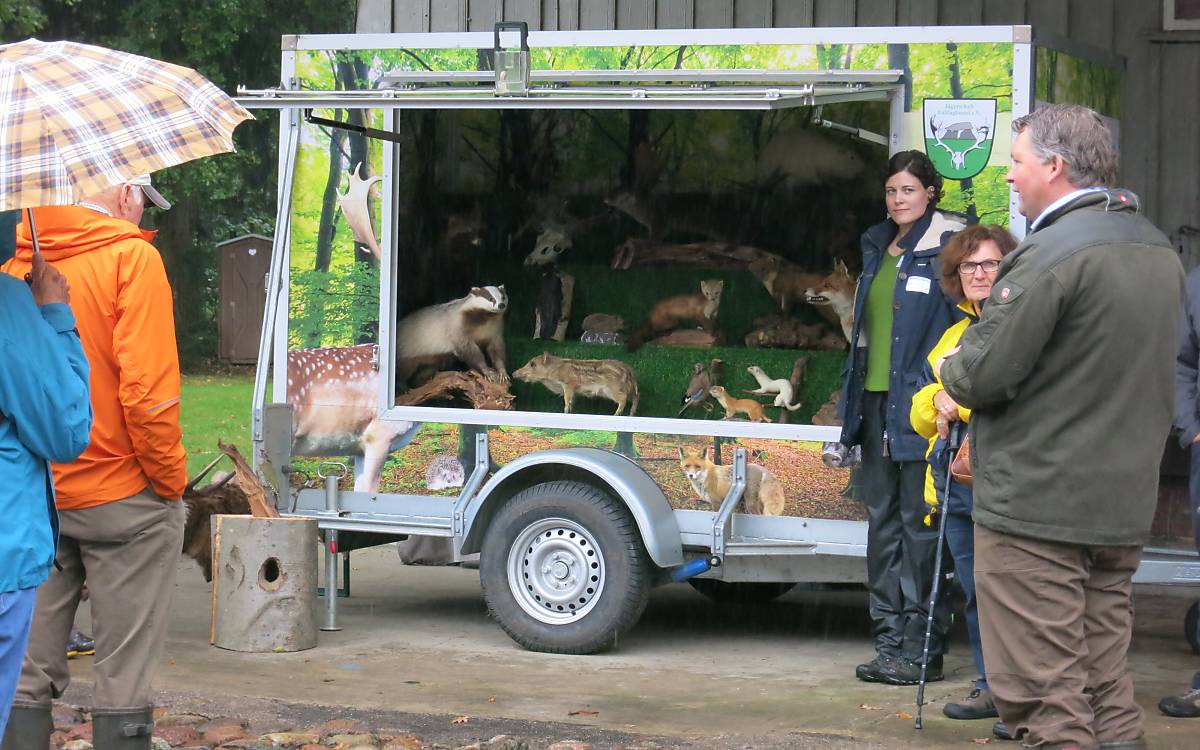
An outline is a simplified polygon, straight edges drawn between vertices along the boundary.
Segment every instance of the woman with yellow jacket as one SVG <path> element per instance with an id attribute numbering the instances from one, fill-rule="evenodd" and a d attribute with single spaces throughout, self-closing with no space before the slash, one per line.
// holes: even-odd
<path id="1" fill-rule="evenodd" d="M 982 302 L 988 298 L 1002 259 L 1016 247 L 1016 240 L 1004 228 L 992 225 L 977 225 L 966 228 L 952 237 L 943 250 L 940 284 L 947 297 L 963 300 L 958 307 L 968 316 L 946 330 L 927 358 L 930 365 L 957 345 L 964 331 L 980 317 Z M 954 483 L 942 511 L 946 513 L 946 541 L 953 559 L 957 578 L 965 594 L 965 611 L 969 641 L 978 676 L 967 698 L 963 702 L 946 704 L 942 712 L 951 719 L 978 719 L 998 716 L 987 682 L 980 639 L 973 571 L 974 554 L 971 487 Z M 931 382 L 915 394 L 912 401 L 910 420 L 915 431 L 929 440 L 925 493 L 926 503 L 936 509 L 944 495 L 946 471 L 951 458 L 946 442 L 952 421 L 969 421 L 970 411 L 958 405 L 943 388 L 929 367 L 926 374 Z"/>

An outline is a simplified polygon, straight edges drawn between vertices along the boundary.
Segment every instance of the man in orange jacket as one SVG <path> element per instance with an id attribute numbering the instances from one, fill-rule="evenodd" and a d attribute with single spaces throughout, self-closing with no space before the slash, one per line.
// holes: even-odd
<path id="1" fill-rule="evenodd" d="M 172 294 L 160 255 L 150 243 L 154 234 L 138 229 L 146 199 L 166 210 L 170 205 L 141 177 L 71 206 L 34 209 L 35 226 L 43 257 L 66 277 L 72 290 L 71 304 L 90 369 L 91 400 L 95 416 L 88 447 L 74 463 L 52 465 L 62 526 L 57 558 L 60 566 L 38 590 L 33 629 L 2 750 L 48 746 L 51 701 L 64 693 L 71 678 L 64 646 L 68 639 L 85 580 L 89 588 L 96 650 L 93 718 L 95 746 L 117 750 L 149 749 L 153 724 L 150 683 L 165 637 L 185 514 L 180 500 L 187 480 L 179 419 L 180 381 L 173 317 Z M 18 228 L 18 253 L 2 270 L 21 278 L 29 269 L 33 251 L 27 223 Z"/>

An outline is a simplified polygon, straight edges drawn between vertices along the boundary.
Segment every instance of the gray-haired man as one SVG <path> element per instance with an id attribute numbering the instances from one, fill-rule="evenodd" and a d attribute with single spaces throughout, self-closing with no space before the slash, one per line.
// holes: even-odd
<path id="1" fill-rule="evenodd" d="M 1176 368 L 1175 423 L 1180 430 L 1179 439 L 1182 446 L 1190 452 L 1189 492 L 1196 548 L 1200 551 L 1200 266 L 1189 272 Z M 1158 704 L 1160 712 L 1175 718 L 1200 718 L 1200 670 L 1193 675 L 1190 688 L 1181 694 L 1164 697 Z M 1197 630 L 1193 637 L 1200 639 L 1200 623 L 1195 623 Z"/>
<path id="2" fill-rule="evenodd" d="M 1135 702 L 1126 658 L 1132 630 L 1131 583 L 1156 505 L 1161 445 L 1171 426 L 1177 321 L 1184 285 L 1182 266 L 1168 239 L 1140 215 L 1137 196 L 1114 188 L 1117 161 L 1109 130 L 1094 111 L 1075 105 L 1051 105 L 1015 121 L 1009 182 L 1020 197 L 1020 210 L 1032 222 L 1028 236 L 1004 261 L 980 321 L 963 335 L 959 350 L 938 363 L 945 389 L 962 405 L 972 408 L 971 433 L 974 477 L 975 571 L 984 655 L 1003 730 L 1030 746 L 1049 748 L 1144 748 L 1142 712 Z"/>

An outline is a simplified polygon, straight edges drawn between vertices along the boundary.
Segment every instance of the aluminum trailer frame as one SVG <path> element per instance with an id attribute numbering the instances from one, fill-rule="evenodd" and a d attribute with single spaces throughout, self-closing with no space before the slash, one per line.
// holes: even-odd
<path id="1" fill-rule="evenodd" d="M 860 581 L 865 580 L 866 522 L 733 515 L 745 483 L 746 451 L 735 451 L 735 484 L 719 509 L 711 512 L 672 509 L 659 488 L 637 464 L 613 452 L 584 448 L 546 451 L 522 455 L 487 480 L 487 434 L 477 435 L 474 468 L 460 495 L 452 499 L 403 494 L 294 489 L 288 485 L 292 420 L 278 363 L 286 362 L 291 200 L 303 109 L 329 107 L 385 110 L 394 129 L 399 109 L 466 108 L 770 109 L 845 101 L 880 101 L 890 106 L 891 132 L 878 140 L 897 151 L 904 105 L 899 71 L 606 71 L 532 72 L 524 95 L 499 95 L 487 86 L 495 74 L 486 70 L 389 75 L 387 89 L 359 92 L 297 90 L 296 53 L 305 49 L 487 48 L 491 33 L 450 34 L 320 35 L 284 37 L 282 87 L 241 93 L 244 107 L 281 110 L 279 208 L 254 392 L 252 427 L 255 465 L 276 490 L 276 506 L 286 514 L 316 519 L 328 542 L 340 532 L 378 534 L 391 539 L 407 534 L 453 538 L 456 559 L 481 551 L 485 531 L 508 500 L 548 477 L 565 477 L 601 487 L 629 511 L 649 559 L 661 572 L 680 571 L 733 582 Z M 470 426 L 503 425 L 731 437 L 753 437 L 825 442 L 839 439 L 839 428 L 639 417 L 487 411 L 448 408 L 396 407 L 393 354 L 398 245 L 391 210 L 383 214 L 379 348 L 381 418 L 401 423 L 439 422 Z M 531 45 L 552 47 L 672 44 L 908 42 L 991 41 L 1013 44 L 1012 117 L 1025 115 L 1033 105 L 1033 34 L 1028 26 L 982 27 L 536 32 L 529 35 Z M 1200 562 L 1194 552 L 1148 548 L 1136 583 L 1200 584 Z M 328 593 L 334 590 L 337 547 L 328 544 Z M 1025 223 L 1010 196 L 1010 222 L 1015 234 L 1024 234 Z M 388 204 L 397 198 L 394 168 L 382 188 Z M 267 403 L 267 380 L 272 358 L 277 364 L 271 403 Z M 393 145 L 384 144 L 385 170 L 397 163 Z M 333 624 L 337 599 L 328 597 L 328 626 Z"/>

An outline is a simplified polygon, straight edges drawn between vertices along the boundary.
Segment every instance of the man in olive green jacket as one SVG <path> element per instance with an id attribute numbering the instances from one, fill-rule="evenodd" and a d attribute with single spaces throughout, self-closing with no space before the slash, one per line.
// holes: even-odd
<path id="1" fill-rule="evenodd" d="M 980 320 L 940 364 L 940 375 L 948 393 L 970 409 L 976 533 L 975 571 L 984 654 L 1002 723 L 996 730 L 1041 747 L 1136 748 L 1144 746 L 1141 711 L 1135 703 L 1126 658 L 1132 628 L 1131 581 L 1154 515 L 1161 450 L 1171 425 L 1176 331 L 1184 283 L 1182 265 L 1167 238 L 1140 215 L 1137 196 L 1115 188 L 1116 156 L 1108 129 L 1093 111 L 1074 105 L 1052 105 L 1015 121 L 1010 181 L 1031 224 L 1029 236 L 1004 261 Z"/>

